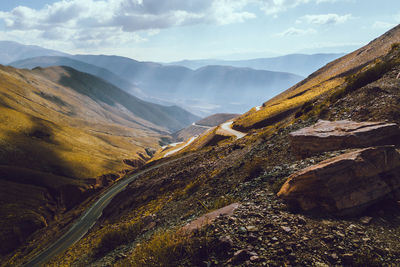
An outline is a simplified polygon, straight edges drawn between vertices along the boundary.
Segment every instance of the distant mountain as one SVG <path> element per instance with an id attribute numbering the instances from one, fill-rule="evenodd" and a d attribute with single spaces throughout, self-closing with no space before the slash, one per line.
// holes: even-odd
<path id="1" fill-rule="evenodd" d="M 58 51 L 43 48 L 38 46 L 28 45 L 24 45 L 16 42 L 8 41 L 0 41 L 0 64 L 7 64 L 11 62 L 28 58 L 36 57 L 41 56 L 68 56 L 68 54 Z"/>
<path id="2" fill-rule="evenodd" d="M 25 68 L 32 69 L 36 67 L 40 67 L 44 68 L 54 66 L 67 66 L 75 69 L 79 71 L 88 73 L 101 78 L 126 91 L 132 93 L 136 95 L 140 95 L 140 91 L 137 86 L 130 82 L 120 77 L 107 69 L 98 67 L 94 65 L 90 64 L 67 57 L 53 56 L 44 56 L 42 57 L 37 57 L 25 59 L 9 63 L 8 65 L 18 68 Z"/>
<path id="3" fill-rule="evenodd" d="M 86 72 L 99 77 L 128 92 L 147 101 L 164 105 L 177 105 L 201 116 L 207 116 L 214 113 L 241 113 L 245 111 L 300 81 L 304 77 L 286 72 L 278 72 L 238 67 L 212 65 L 193 70 L 180 66 L 167 66 L 152 62 L 142 62 L 123 57 L 98 55 L 78 55 L 72 56 L 65 54 L 54 56 L 46 56 L 35 57 L 35 52 L 21 53 L 30 47 L 25 46 L 15 43 L 15 49 L 20 50 L 22 59 L 8 63 L 17 68 L 27 68 L 55 66 L 68 66 L 83 72 Z M 60 52 L 34 47 L 42 52 L 58 54 Z M 10 48 L 14 43 L 8 42 Z M 312 65 L 307 62 L 307 66 Z"/>
<path id="4" fill-rule="evenodd" d="M 129 81 L 134 83 L 143 91 L 145 99 L 160 103 L 173 103 L 203 115 L 221 112 L 229 112 L 240 113 L 260 103 L 265 99 L 273 96 L 301 80 L 304 77 L 284 72 L 276 72 L 246 68 L 239 68 L 224 66 L 207 66 L 194 71 L 188 68 L 179 66 L 166 66 L 151 62 L 141 62 L 127 58 L 114 56 L 76 55 L 71 58 L 107 69 Z"/>
<path id="5" fill-rule="evenodd" d="M 44 69 L 37 67 L 33 71 L 45 76 L 47 79 L 72 89 L 80 93 L 89 97 L 102 105 L 104 103 L 121 111 L 120 117 L 126 117 L 124 113 L 128 112 L 141 119 L 151 123 L 159 127 L 162 127 L 171 131 L 175 131 L 187 126 L 200 118 L 176 106 L 164 106 L 147 102 L 139 99 L 120 89 L 100 78 L 89 74 L 77 71 L 69 67 L 52 67 Z M 135 120 L 136 123 L 144 124 L 139 120 Z M 131 121 L 132 119 L 127 119 Z"/>
<path id="6" fill-rule="evenodd" d="M 293 54 L 270 58 L 261 58 L 246 60 L 236 60 L 232 61 L 226 60 L 185 60 L 168 63 L 165 65 L 172 65 L 183 66 L 195 70 L 202 67 L 210 65 L 232 66 L 237 67 L 245 67 L 254 69 L 293 73 L 302 76 L 307 76 L 328 63 L 344 55 L 343 53 L 329 54 L 313 54 L 309 55 L 305 54 Z"/>

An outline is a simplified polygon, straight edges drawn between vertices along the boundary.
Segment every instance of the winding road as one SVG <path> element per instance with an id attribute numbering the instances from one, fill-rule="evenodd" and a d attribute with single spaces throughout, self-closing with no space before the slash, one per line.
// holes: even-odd
<path id="1" fill-rule="evenodd" d="M 231 135 L 237 136 L 235 137 L 238 139 L 243 138 L 246 134 L 247 133 L 240 132 L 231 128 L 233 121 L 229 121 L 220 125 L 221 128 Z"/>
<path id="2" fill-rule="evenodd" d="M 184 145 L 174 150 L 168 152 L 163 156 L 164 158 L 176 153 L 183 149 L 189 145 L 196 139 L 197 139 L 198 135 L 191 137 Z"/>
<path id="3" fill-rule="evenodd" d="M 179 158 L 153 166 L 119 181 L 112 186 L 80 217 L 64 235 L 42 252 L 34 257 L 27 263 L 23 265 L 27 267 L 40 266 L 44 264 L 57 255 L 63 252 L 78 241 L 85 235 L 101 216 L 104 209 L 111 201 L 115 196 L 126 188 L 128 184 L 135 180 L 140 176 L 150 171 L 174 162 L 183 158 Z"/>

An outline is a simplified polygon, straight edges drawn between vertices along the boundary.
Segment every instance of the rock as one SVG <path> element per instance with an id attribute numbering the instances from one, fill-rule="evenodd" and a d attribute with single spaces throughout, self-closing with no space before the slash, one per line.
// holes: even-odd
<path id="1" fill-rule="evenodd" d="M 360 222 L 363 224 L 367 225 L 371 222 L 373 218 L 371 217 L 366 216 L 361 218 L 360 217 Z"/>
<path id="2" fill-rule="evenodd" d="M 248 226 L 246 227 L 247 231 L 251 232 L 255 232 L 259 230 L 258 229 L 256 226 Z"/>
<path id="3" fill-rule="evenodd" d="M 232 263 L 235 264 L 240 263 L 246 261 L 250 259 L 252 255 L 250 253 L 247 249 L 243 249 L 235 252 L 233 256 L 228 262 L 228 263 Z"/>
<path id="4" fill-rule="evenodd" d="M 259 260 L 261 259 L 257 256 L 251 256 L 250 259 L 250 261 L 255 262 L 261 261 Z"/>
<path id="5" fill-rule="evenodd" d="M 355 122 L 346 120 L 340 121 L 329 121 L 319 120 L 317 123 L 310 127 L 304 128 L 289 134 L 291 146 L 293 153 L 300 158 L 304 158 L 319 153 L 329 151 L 340 150 L 350 148 L 361 148 L 380 145 L 400 145 L 400 129 L 398 125 L 394 123 L 378 122 Z"/>
<path id="6" fill-rule="evenodd" d="M 290 176 L 280 190 L 278 196 L 286 200 L 289 206 L 295 209 L 300 209 L 304 211 L 311 211 L 311 210 L 334 213 L 343 215 L 355 213 L 359 213 L 367 207 L 389 195 L 396 195 L 400 190 L 400 155 L 393 146 L 383 146 L 358 150 L 338 156 L 302 170 Z"/>
<path id="7" fill-rule="evenodd" d="M 219 238 L 219 244 L 218 249 L 219 251 L 217 252 L 222 253 L 228 251 L 232 248 L 234 244 L 230 236 L 223 236 Z"/>
<path id="8" fill-rule="evenodd" d="M 291 228 L 286 226 L 281 226 L 281 227 L 284 231 L 288 233 L 291 232 Z"/>
<path id="9" fill-rule="evenodd" d="M 234 203 L 214 211 L 208 213 L 189 223 L 181 229 L 185 232 L 191 232 L 199 229 L 206 225 L 207 225 L 213 222 L 218 216 L 222 215 L 231 216 L 236 209 L 240 206 L 239 203 Z"/>
<path id="10" fill-rule="evenodd" d="M 345 253 L 347 254 L 343 254 L 342 257 L 341 257 L 344 264 L 352 264 L 354 256 L 354 255 L 350 253 Z"/>

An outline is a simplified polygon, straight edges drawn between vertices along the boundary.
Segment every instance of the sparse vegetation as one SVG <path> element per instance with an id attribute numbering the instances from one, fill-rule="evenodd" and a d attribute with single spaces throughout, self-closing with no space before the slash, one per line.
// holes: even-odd
<path id="1" fill-rule="evenodd" d="M 118 228 L 112 228 L 112 226 L 103 233 L 97 245 L 94 249 L 95 253 L 99 256 L 103 255 L 112 250 L 123 244 L 125 244 L 129 242 L 133 242 L 138 235 L 141 231 L 144 225 L 140 222 L 136 223 L 127 223 L 123 225 L 119 225 Z"/>
<path id="2" fill-rule="evenodd" d="M 187 265 L 192 266 L 200 266 L 204 264 L 213 248 L 213 243 L 211 238 L 207 236 L 204 232 L 193 235 L 178 231 L 171 230 L 167 231 L 161 231 L 155 234 L 147 241 L 145 241 L 137 245 L 132 254 L 126 259 L 120 262 L 117 266 L 144 266 L 158 266 L 162 267 Z"/>

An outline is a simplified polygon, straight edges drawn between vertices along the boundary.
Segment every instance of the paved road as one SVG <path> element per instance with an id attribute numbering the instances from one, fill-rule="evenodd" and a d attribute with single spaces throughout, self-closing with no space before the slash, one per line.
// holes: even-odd
<path id="1" fill-rule="evenodd" d="M 231 126 L 233 123 L 233 121 L 229 121 L 220 125 L 221 128 L 230 134 L 236 136 L 238 140 L 246 135 L 246 133 L 240 132 L 231 128 Z"/>
<path id="2" fill-rule="evenodd" d="M 174 162 L 180 159 L 170 160 L 170 161 L 153 166 L 145 170 L 139 172 L 127 178 L 121 180 L 113 185 L 79 218 L 67 232 L 54 243 L 47 248 L 28 262 L 23 265 L 27 267 L 34 266 L 41 266 L 57 255 L 63 252 L 81 239 L 96 222 L 101 215 L 104 209 L 116 195 L 125 189 L 128 184 L 136 179 L 141 175 L 153 170 Z"/>
<path id="3" fill-rule="evenodd" d="M 163 157 L 164 158 L 176 153 L 189 145 L 196 139 L 197 139 L 198 135 L 196 135 L 192 137 L 185 143 L 186 144 L 178 148 L 173 150 L 166 153 Z"/>
<path id="4" fill-rule="evenodd" d="M 192 123 L 192 126 L 194 126 L 207 129 L 213 128 L 211 126 L 201 125 L 194 123 Z"/>

